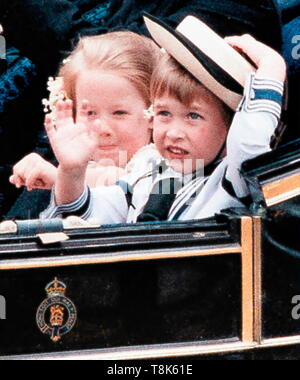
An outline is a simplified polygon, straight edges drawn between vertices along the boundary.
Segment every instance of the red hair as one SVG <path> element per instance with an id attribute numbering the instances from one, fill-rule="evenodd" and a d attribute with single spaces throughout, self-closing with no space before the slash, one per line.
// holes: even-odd
<path id="1" fill-rule="evenodd" d="M 154 42 L 150 39 L 132 32 L 114 32 L 103 35 L 90 37 L 85 37 L 80 40 L 75 50 L 60 68 L 59 75 L 64 81 L 64 90 L 69 98 L 76 104 L 76 85 L 77 79 L 82 71 L 92 69 L 114 72 L 120 75 L 132 83 L 146 102 L 147 106 L 151 104 L 150 97 L 150 85 L 151 77 L 161 55 L 160 50 Z"/>

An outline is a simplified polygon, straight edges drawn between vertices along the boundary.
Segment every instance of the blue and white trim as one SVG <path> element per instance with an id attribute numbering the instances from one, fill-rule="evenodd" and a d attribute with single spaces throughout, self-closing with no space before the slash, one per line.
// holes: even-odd
<path id="1" fill-rule="evenodd" d="M 283 99 L 284 89 L 283 83 L 274 79 L 265 79 L 257 77 L 255 74 L 251 74 L 246 84 L 245 89 L 245 96 L 241 104 L 239 111 L 243 110 L 250 113 L 259 112 L 267 112 L 272 114 L 279 120 L 281 116 Z"/>
<path id="2" fill-rule="evenodd" d="M 55 193 L 53 189 L 51 197 L 51 202 L 49 208 L 41 214 L 41 218 L 45 219 L 49 219 L 61 217 L 62 218 L 66 218 L 70 216 L 77 216 L 85 220 L 87 220 L 91 215 L 92 209 L 91 194 L 90 189 L 86 186 L 84 191 L 82 195 L 75 201 L 71 203 L 65 205 L 57 206 L 55 199 Z"/>
<path id="3" fill-rule="evenodd" d="M 169 220 L 178 220 L 181 215 L 190 207 L 191 207 L 193 202 L 200 193 L 206 183 L 206 179 L 202 177 L 203 178 L 197 178 L 193 180 L 184 186 L 182 190 L 178 193 L 173 205 L 172 206 L 169 215 Z"/>

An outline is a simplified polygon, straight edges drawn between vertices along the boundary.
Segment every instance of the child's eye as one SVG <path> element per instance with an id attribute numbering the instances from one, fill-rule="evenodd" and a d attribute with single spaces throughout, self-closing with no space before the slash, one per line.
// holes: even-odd
<path id="1" fill-rule="evenodd" d="M 200 120 L 204 118 L 200 115 L 200 114 L 192 112 L 188 114 L 188 118 L 192 120 Z"/>
<path id="2" fill-rule="evenodd" d="M 87 114 L 88 117 L 92 117 L 96 116 L 96 112 L 94 111 L 88 111 Z"/>
<path id="3" fill-rule="evenodd" d="M 116 110 L 113 114 L 117 116 L 123 116 L 128 114 L 128 112 L 120 110 L 117 111 Z"/>
<path id="4" fill-rule="evenodd" d="M 167 111 L 161 111 L 156 115 L 163 117 L 170 117 L 171 115 L 171 113 Z"/>

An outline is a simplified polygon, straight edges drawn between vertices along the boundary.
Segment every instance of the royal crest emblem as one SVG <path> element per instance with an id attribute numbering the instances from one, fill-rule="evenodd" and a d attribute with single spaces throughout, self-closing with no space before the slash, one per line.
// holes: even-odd
<path id="1" fill-rule="evenodd" d="M 43 334 L 48 335 L 53 342 L 57 342 L 61 340 L 62 336 L 70 332 L 73 328 L 77 320 L 77 311 L 73 302 L 65 296 L 67 288 L 67 286 L 56 278 L 45 287 L 48 298 L 44 300 L 38 309 L 36 319 L 38 327 Z"/>

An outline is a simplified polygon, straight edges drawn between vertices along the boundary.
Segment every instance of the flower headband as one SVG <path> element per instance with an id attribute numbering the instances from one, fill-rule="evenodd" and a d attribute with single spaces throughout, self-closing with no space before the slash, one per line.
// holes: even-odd
<path id="1" fill-rule="evenodd" d="M 58 101 L 67 99 L 67 95 L 65 91 L 63 90 L 64 86 L 64 82 L 63 77 L 55 77 L 57 78 L 50 77 L 47 84 L 47 88 L 50 93 L 49 98 L 50 99 L 44 99 L 43 98 L 42 103 L 44 107 L 44 112 L 47 113 L 51 113 L 54 117 L 56 104 Z M 144 110 L 144 119 L 147 120 L 152 120 L 155 114 L 154 113 L 154 108 L 152 104 L 147 110 Z"/>
<path id="2" fill-rule="evenodd" d="M 48 81 L 48 86 L 47 88 L 50 93 L 49 98 L 50 99 L 44 99 L 43 98 L 42 103 L 44 106 L 44 112 L 46 113 L 51 112 L 49 113 L 54 113 L 56 104 L 59 100 L 64 100 L 68 97 L 66 93 L 63 89 L 64 85 L 63 78 L 61 77 L 55 77 L 57 78 L 50 77 Z"/>

